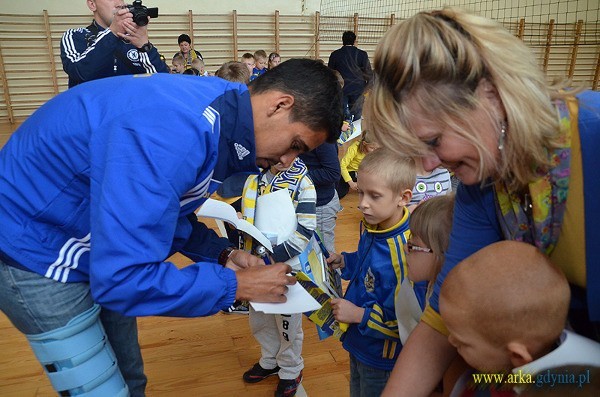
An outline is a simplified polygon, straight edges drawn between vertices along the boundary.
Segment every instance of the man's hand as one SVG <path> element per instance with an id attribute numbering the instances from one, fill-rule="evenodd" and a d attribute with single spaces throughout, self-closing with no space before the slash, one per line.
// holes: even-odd
<path id="1" fill-rule="evenodd" d="M 365 309 L 361 307 L 356 306 L 351 302 L 347 300 L 338 298 L 333 298 L 331 302 L 334 317 L 337 321 L 350 324 L 355 323 L 361 323 L 363 318 Z"/>
<path id="2" fill-rule="evenodd" d="M 286 301 L 285 293 L 288 291 L 288 285 L 292 285 L 296 283 L 295 277 L 286 275 L 293 269 L 288 265 L 281 263 L 265 266 L 252 266 L 239 270 L 235 273 L 238 284 L 236 294 L 236 300 L 245 300 L 259 302 L 266 302 L 281 303 Z"/>
<path id="3" fill-rule="evenodd" d="M 123 38 L 120 34 L 125 34 L 127 28 L 126 21 L 133 23 L 132 17 L 133 16 L 125 6 L 121 8 L 117 9 L 114 12 L 113 18 L 109 28 L 115 36 Z"/>
<path id="4" fill-rule="evenodd" d="M 256 256 L 249 253 L 243 250 L 236 249 L 229 256 L 225 266 L 226 267 L 235 271 L 249 267 L 261 265 L 265 265 L 264 261 Z"/>
<path id="5" fill-rule="evenodd" d="M 327 258 L 327 262 L 331 267 L 332 269 L 343 268 L 345 267 L 344 259 L 343 255 L 335 253 L 330 253 L 330 255 L 328 259 Z"/>
<path id="6" fill-rule="evenodd" d="M 110 28 L 113 33 L 120 38 L 126 40 L 136 47 L 140 48 L 149 41 L 148 37 L 147 26 L 138 26 L 133 20 L 133 14 L 126 8 L 121 8 L 116 11 L 112 22 Z"/>

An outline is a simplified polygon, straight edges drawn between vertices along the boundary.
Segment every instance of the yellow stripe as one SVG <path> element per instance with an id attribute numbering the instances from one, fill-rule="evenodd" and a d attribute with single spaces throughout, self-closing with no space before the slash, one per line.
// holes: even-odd
<path id="1" fill-rule="evenodd" d="M 387 328 L 385 328 L 374 322 L 370 320 L 367 322 L 367 326 L 372 329 L 377 331 L 392 338 L 399 338 L 399 334 L 397 330 L 397 327 L 395 332 Z"/>
<path id="2" fill-rule="evenodd" d="M 394 358 L 394 354 L 396 349 L 397 342 L 395 341 L 391 341 L 390 345 L 389 354 L 389 359 L 393 359 Z"/>
<path id="3" fill-rule="evenodd" d="M 439 313 L 432 309 L 430 305 L 427 305 L 423 314 L 421 320 L 437 331 L 443 335 L 448 336 L 449 332 L 444 323 Z"/>
<path id="4" fill-rule="evenodd" d="M 382 351 L 382 357 L 384 358 L 388 358 L 389 354 L 388 355 L 389 347 L 389 340 L 387 339 L 385 339 Z"/>
<path id="5" fill-rule="evenodd" d="M 398 252 L 396 244 L 396 240 L 394 237 L 387 239 L 388 247 L 389 247 L 391 260 L 395 275 L 396 275 L 397 282 L 394 294 L 394 301 L 395 301 L 401 287 L 402 278 L 402 274 L 400 269 L 400 265 L 398 261 Z M 404 253 L 402 249 L 400 249 L 400 252 L 402 259 L 403 266 L 406 262 L 404 257 Z M 402 243 L 398 246 L 402 247 Z M 400 236 L 397 237 L 400 239 Z"/>

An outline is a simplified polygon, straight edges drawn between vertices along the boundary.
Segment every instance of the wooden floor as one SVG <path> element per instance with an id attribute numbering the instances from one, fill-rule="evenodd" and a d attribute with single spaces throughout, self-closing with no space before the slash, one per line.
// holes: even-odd
<path id="1" fill-rule="evenodd" d="M 260 350 L 249 329 L 247 315 L 217 314 L 206 318 L 186 319 L 159 317 L 139 318 L 139 334 L 148 382 L 147 396 L 215 396 L 226 397 L 238 394 L 247 397 L 273 396 L 278 377 L 272 377 L 258 384 L 248 385 L 242 381 L 242 374 L 259 359 Z M 12 325 L 4 315 L 0 312 L 0 397 L 56 396 L 24 337 Z M 303 385 L 308 396 L 314 397 L 347 396 L 349 371 L 348 354 L 342 348 L 340 342 L 331 338 L 319 341 L 313 324 L 305 318 L 303 322 L 305 337 L 303 352 L 305 364 Z M 355 250 L 358 239 L 360 214 L 356 207 L 358 194 L 351 192 L 341 201 L 344 208 L 340 213 L 336 229 L 336 250 L 341 251 Z M 0 148 L 10 135 L 10 126 L 0 126 Z M 173 260 L 179 267 L 190 263 L 183 256 L 174 256 Z"/>

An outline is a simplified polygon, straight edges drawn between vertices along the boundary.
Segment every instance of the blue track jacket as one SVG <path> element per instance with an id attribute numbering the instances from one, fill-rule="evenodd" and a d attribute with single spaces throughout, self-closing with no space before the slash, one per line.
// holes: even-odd
<path id="1" fill-rule="evenodd" d="M 391 371 L 402 347 L 399 336 L 394 303 L 401 284 L 407 272 L 404 248 L 409 232 L 409 212 L 405 209 L 403 218 L 394 226 L 386 230 L 376 230 L 363 222 L 364 229 L 361 235 L 357 253 L 343 253 L 345 266 L 342 272 L 342 279 L 350 280 L 344 298 L 358 306 L 366 309 L 360 324 L 351 324 L 343 337 L 343 347 L 364 364 L 382 370 Z M 419 302 L 424 302 L 424 290 L 415 291 Z"/>
<path id="2" fill-rule="evenodd" d="M 61 58 L 64 70 L 69 77 L 69 87 L 91 80 L 120 75 L 151 73 L 169 73 L 168 67 L 161 59 L 157 49 L 153 48 L 148 52 L 139 51 L 134 45 L 125 42 L 113 34 L 109 28 L 103 28 L 94 21 L 86 28 L 70 29 L 65 32 L 61 39 Z"/>
<path id="3" fill-rule="evenodd" d="M 195 76 L 155 74 L 140 76 L 122 76 L 93 81 L 76 87 L 55 97 L 33 114 L 14 134 L 0 153 L 0 255 L 10 265 L 30 270 L 60 282 L 89 282 L 94 299 L 103 306 L 127 315 L 201 316 L 211 314 L 233 303 L 237 286 L 234 272 L 215 263 L 218 253 L 230 244 L 198 221 L 194 212 L 226 176 L 239 172 L 257 172 L 252 112 L 249 93 L 246 86 L 211 77 L 199 79 Z M 197 262 L 180 270 L 165 258 L 178 251 Z"/>

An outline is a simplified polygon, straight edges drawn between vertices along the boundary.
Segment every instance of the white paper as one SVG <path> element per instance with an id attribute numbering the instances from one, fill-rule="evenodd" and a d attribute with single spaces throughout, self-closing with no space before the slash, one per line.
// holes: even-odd
<path id="1" fill-rule="evenodd" d="M 272 244 L 255 226 L 243 219 L 238 218 L 235 209 L 230 205 L 224 202 L 212 199 L 207 199 L 197 211 L 196 216 L 214 219 L 218 219 L 230 223 L 237 229 L 253 237 L 270 252 L 273 252 Z"/>
<path id="2" fill-rule="evenodd" d="M 401 284 L 400 289 L 395 301 L 395 309 L 398 325 L 399 336 L 402 344 L 404 345 L 409 335 L 414 329 L 419 322 L 423 312 L 416 297 L 415 293 L 408 278 L 406 276 Z"/>
<path id="3" fill-rule="evenodd" d="M 295 231 L 297 227 L 297 218 L 293 204 L 288 189 L 281 189 L 271 193 L 259 196 L 256 204 L 254 225 L 265 235 L 277 235 L 276 245 L 281 244 L 289 239 Z"/>
<path id="4" fill-rule="evenodd" d="M 287 301 L 284 303 L 265 303 L 249 302 L 254 309 L 254 310 L 263 312 L 269 314 L 289 314 L 302 313 L 318 309 L 322 307 L 298 282 L 293 285 L 288 285 L 288 292 L 286 293 Z"/>

